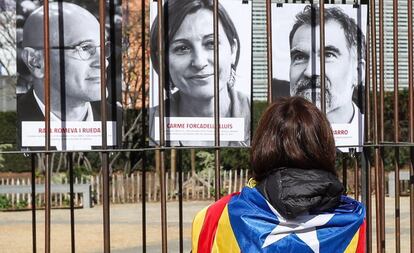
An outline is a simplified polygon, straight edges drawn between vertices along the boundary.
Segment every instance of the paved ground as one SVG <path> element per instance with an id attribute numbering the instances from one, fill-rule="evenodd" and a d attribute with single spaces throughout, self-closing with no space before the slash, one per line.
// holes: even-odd
<path id="1" fill-rule="evenodd" d="M 395 213 L 394 209 L 395 203 L 395 198 L 388 198 L 387 196 L 385 204 L 385 222 L 386 244 L 386 252 L 395 252 Z M 410 218 L 409 201 L 409 197 L 401 197 L 400 209 L 401 220 L 400 224 L 401 228 L 400 230 L 401 236 L 401 253 L 410 253 Z M 375 235 L 376 221 L 374 216 L 373 218 L 373 236 L 372 240 L 373 250 L 372 252 L 376 252 L 376 233 Z M 375 217 L 375 200 L 373 200 L 373 209 L 372 213 Z"/>
<path id="2" fill-rule="evenodd" d="M 142 218 L 141 205 L 137 204 L 111 205 L 111 252 L 117 253 L 142 252 Z M 23 211 L 21 212 L 0 212 L 0 251 L 4 253 L 21 253 L 31 252 L 32 248 L 31 221 L 31 211 Z M 76 252 L 97 253 L 103 252 L 103 236 L 102 217 L 103 215 L 102 206 L 97 206 L 90 209 L 75 209 L 76 231 Z M 70 252 L 70 214 L 68 209 L 52 209 L 52 216 L 51 239 L 52 243 L 51 248 L 53 253 L 66 252 Z M 160 212 L 160 203 L 147 203 L 147 252 L 160 252 L 161 233 Z M 168 228 L 169 252 L 179 252 L 178 206 L 177 202 L 167 203 L 168 217 Z M 190 242 L 191 224 L 194 214 L 211 202 L 184 202 L 183 214 L 184 232 L 184 244 L 185 252 L 190 252 Z M 37 211 L 37 248 L 38 252 L 44 252 L 44 211 Z"/>
<path id="3" fill-rule="evenodd" d="M 142 252 L 142 222 L 141 205 L 137 204 L 111 205 L 111 252 L 122 253 Z M 31 218 L 31 211 L 23 211 L 21 212 L 0 212 L 0 247 L 2 253 L 24 253 L 32 251 Z M 95 253 L 101 253 L 103 249 L 102 206 L 97 206 L 90 209 L 75 209 L 76 229 L 76 252 Z M 52 238 L 52 252 L 56 253 L 63 252 L 70 252 L 70 223 L 69 210 L 52 210 L 52 226 L 51 230 Z M 160 218 L 160 203 L 147 203 L 147 252 L 153 253 L 160 252 L 161 231 Z M 169 252 L 178 252 L 179 247 L 178 218 L 178 203 L 168 203 L 168 232 Z M 189 252 L 190 246 L 191 221 L 195 213 L 210 202 L 184 202 L 184 252 Z M 405 197 L 401 199 L 401 224 L 402 252 L 409 252 L 409 198 Z M 386 231 L 387 235 L 386 252 L 394 252 L 394 215 L 393 211 L 394 203 L 394 198 L 386 198 Z M 38 252 L 44 252 L 44 211 L 37 211 L 37 236 Z M 375 250 L 375 235 L 372 242 Z"/>

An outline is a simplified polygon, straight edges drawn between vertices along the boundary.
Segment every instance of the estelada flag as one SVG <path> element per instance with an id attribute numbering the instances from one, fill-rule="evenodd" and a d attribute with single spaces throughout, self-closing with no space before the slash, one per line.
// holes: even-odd
<path id="1" fill-rule="evenodd" d="M 237 253 L 241 252 L 246 253 L 268 252 L 275 253 L 279 252 L 288 253 L 331 253 L 335 252 L 358 253 L 365 252 L 365 210 L 362 204 L 346 196 L 341 196 L 341 204 L 335 209 L 330 212 L 302 215 L 290 220 L 283 218 L 266 200 L 256 188 L 245 187 L 241 192 L 226 196 L 199 212 L 193 221 L 192 242 L 192 253 Z"/>

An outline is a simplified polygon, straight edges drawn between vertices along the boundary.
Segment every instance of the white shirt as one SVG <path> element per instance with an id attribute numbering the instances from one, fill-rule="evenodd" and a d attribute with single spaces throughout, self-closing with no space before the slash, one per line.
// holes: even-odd
<path id="1" fill-rule="evenodd" d="M 77 119 L 71 121 L 94 121 L 92 108 L 90 102 L 86 102 L 85 105 L 85 110 L 83 114 Z M 35 90 L 33 90 L 34 97 L 37 103 L 43 114 L 44 116 L 45 114 L 45 106 L 43 103 L 36 94 Z M 52 112 L 50 112 L 50 120 L 53 121 L 61 121 L 61 119 Z M 86 115 L 86 119 L 85 117 Z"/>
<path id="2" fill-rule="evenodd" d="M 349 123 L 349 124 L 353 125 L 358 123 L 360 122 L 359 119 L 361 117 L 361 113 L 359 108 L 353 101 L 352 103 L 354 111 L 353 115 Z"/>

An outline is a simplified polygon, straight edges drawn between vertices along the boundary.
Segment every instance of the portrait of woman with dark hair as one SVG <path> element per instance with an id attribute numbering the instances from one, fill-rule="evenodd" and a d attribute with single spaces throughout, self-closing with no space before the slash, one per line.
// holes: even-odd
<path id="1" fill-rule="evenodd" d="M 313 104 L 302 97 L 294 96 L 277 100 L 267 108 L 260 120 L 252 142 L 251 155 L 251 164 L 253 175 L 248 184 L 239 192 L 228 195 L 200 211 L 193 220 L 192 241 L 192 253 L 211 252 L 326 252 L 365 252 L 365 209 L 361 203 L 344 195 L 344 188 L 337 176 L 335 169 L 336 152 L 333 134 L 327 117 Z"/>
<path id="2" fill-rule="evenodd" d="M 213 0 L 169 0 L 164 3 L 165 37 L 166 42 L 165 54 L 166 62 L 165 71 L 166 81 L 165 85 L 166 95 L 165 105 L 166 111 L 165 116 L 170 118 L 187 117 L 193 117 L 192 122 L 198 118 L 214 118 L 214 44 L 213 21 Z M 219 43 L 219 86 L 220 118 L 237 118 L 241 119 L 242 138 L 237 141 L 222 141 L 220 145 L 239 146 L 249 145 L 250 135 L 250 103 L 249 90 L 243 93 L 236 89 L 237 83 L 237 70 L 239 63 L 241 51 L 241 43 L 238 32 L 231 18 L 224 7 L 219 4 L 218 9 L 219 27 L 218 31 Z M 160 65 L 158 59 L 159 53 L 157 45 L 159 24 L 156 17 L 151 28 L 151 58 L 153 69 L 159 75 Z M 150 136 L 154 137 L 154 118 L 159 116 L 158 106 L 154 106 L 150 111 Z M 212 145 L 214 141 L 201 141 L 180 141 L 178 145 L 193 145 L 197 146 Z"/>

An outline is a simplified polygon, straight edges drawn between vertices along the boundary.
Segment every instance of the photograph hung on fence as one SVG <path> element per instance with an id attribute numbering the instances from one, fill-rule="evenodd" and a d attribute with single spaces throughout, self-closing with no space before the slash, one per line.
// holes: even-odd
<path id="1" fill-rule="evenodd" d="M 105 45 L 106 93 L 107 146 L 117 146 L 120 140 L 122 112 L 121 93 L 121 8 L 117 6 L 106 6 L 107 10 L 114 9 L 115 15 L 107 18 L 106 31 L 106 40 L 104 45 L 100 44 L 100 28 L 98 11 L 99 5 L 98 1 L 86 1 L 81 0 L 68 2 L 62 1 L 49 1 L 49 11 L 50 99 L 50 145 L 57 150 L 88 150 L 102 146 L 100 47 Z M 17 114 L 19 129 L 19 145 L 21 149 L 42 149 L 45 145 L 45 123 L 46 101 L 44 80 L 47 73 L 45 65 L 43 19 L 44 14 L 43 5 L 38 1 L 18 0 L 16 4 L 17 19 L 17 70 L 18 76 L 16 89 L 17 103 Z"/>
<path id="2" fill-rule="evenodd" d="M 16 39 L 16 29 L 15 25 L 16 23 L 15 4 L 9 1 L 0 2 L 0 77 L 7 76 L 16 76 L 16 61 L 15 57 L 16 51 L 15 43 Z"/>
<path id="3" fill-rule="evenodd" d="M 214 111 L 214 55 L 213 0 L 169 0 L 164 2 L 165 58 L 165 70 L 164 99 L 165 111 L 164 118 L 165 126 L 164 134 L 167 146 L 214 146 L 215 134 Z M 238 0 L 220 1 L 218 8 L 219 68 L 218 73 L 219 107 L 220 121 L 219 125 L 220 137 L 220 146 L 249 146 L 251 133 L 251 13 L 251 2 L 244 3 Z M 149 127 L 150 145 L 157 145 L 160 139 L 159 116 L 158 81 L 160 66 L 158 45 L 157 47 L 158 35 L 157 2 L 151 2 L 151 54 Z"/>
<path id="4" fill-rule="evenodd" d="M 364 89 L 365 89 L 367 5 L 326 4 L 324 12 L 325 32 L 324 58 L 325 62 L 325 105 L 327 117 L 332 127 L 336 144 L 344 152 L 350 151 L 347 146 L 362 145 L 364 129 Z M 306 4 L 272 4 L 272 57 L 273 61 L 272 70 L 273 74 L 272 83 L 272 100 L 285 96 L 302 96 L 317 105 L 321 110 L 321 100 L 320 31 L 319 6 Z"/>

